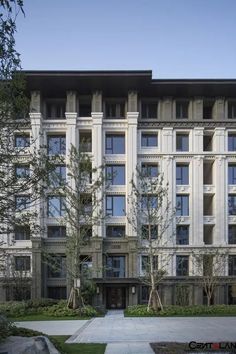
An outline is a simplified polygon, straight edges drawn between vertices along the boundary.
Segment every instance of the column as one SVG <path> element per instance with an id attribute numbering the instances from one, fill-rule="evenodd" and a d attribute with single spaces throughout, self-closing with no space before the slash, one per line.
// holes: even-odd
<path id="1" fill-rule="evenodd" d="M 66 155 L 68 158 L 71 147 L 71 144 L 77 147 L 77 133 L 76 124 L 77 116 L 76 105 L 76 101 L 77 97 L 76 92 L 70 91 L 68 91 L 67 94 L 66 109 L 66 113 L 65 111 L 67 129 L 66 134 Z"/>
<path id="2" fill-rule="evenodd" d="M 225 105 L 224 98 L 223 98 L 219 97 L 221 98 L 217 98 L 214 105 L 213 111 L 213 115 L 216 120 L 220 120 L 220 121 L 225 119 Z"/>
<path id="3" fill-rule="evenodd" d="M 203 245 L 203 227 L 204 223 L 203 212 L 203 156 L 195 156 L 193 160 L 192 167 L 192 183 L 190 183 L 192 186 L 192 194 L 190 197 L 190 221 L 192 225 L 192 245 Z M 190 242 L 191 245 L 191 239 Z"/>
<path id="4" fill-rule="evenodd" d="M 203 100 L 201 98 L 197 97 L 196 97 L 193 103 L 193 120 L 203 120 Z"/>
<path id="5" fill-rule="evenodd" d="M 41 238 L 39 237 L 33 237 L 32 240 L 32 291 L 31 295 L 32 299 L 38 299 L 42 297 L 41 291 L 42 287 L 42 271 L 41 273 L 42 266 L 41 261 L 42 245 Z"/>
<path id="6" fill-rule="evenodd" d="M 228 232 L 227 229 L 228 220 L 227 215 L 228 215 L 227 198 L 227 191 L 226 170 L 226 163 L 225 156 L 217 156 L 215 163 L 215 201 L 214 205 L 215 215 L 215 221 L 214 244 L 219 245 L 223 245 L 228 243 L 226 237 Z"/>

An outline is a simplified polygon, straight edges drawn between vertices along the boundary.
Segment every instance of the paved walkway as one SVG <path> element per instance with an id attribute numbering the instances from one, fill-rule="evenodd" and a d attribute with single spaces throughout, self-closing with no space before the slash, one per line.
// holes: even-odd
<path id="1" fill-rule="evenodd" d="M 48 335 L 72 335 L 88 322 L 87 320 L 60 320 L 54 321 L 49 320 L 51 321 L 33 321 L 15 322 L 16 326 L 19 327 L 23 327 L 29 329 L 30 329 L 44 333 Z"/>

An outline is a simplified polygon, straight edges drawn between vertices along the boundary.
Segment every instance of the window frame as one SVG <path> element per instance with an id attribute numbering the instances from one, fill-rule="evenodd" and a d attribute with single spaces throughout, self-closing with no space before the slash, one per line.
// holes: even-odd
<path id="1" fill-rule="evenodd" d="M 190 211 L 189 204 L 189 195 L 183 194 L 177 194 L 176 197 L 176 216 L 189 216 Z M 185 207 L 183 209 L 183 199 L 187 200 L 187 207 L 186 207 L 187 212 L 185 215 L 184 211 Z M 180 203 L 177 202 L 178 198 L 181 198 L 180 207 L 178 207 L 178 204 Z M 180 212 L 177 211 L 180 210 Z"/>
<path id="2" fill-rule="evenodd" d="M 189 276 L 189 256 L 187 255 L 176 255 L 176 276 Z M 184 262 L 187 262 L 187 267 L 184 267 Z M 177 260 L 180 260 L 180 258 L 184 259 L 180 261 Z"/>
<path id="3" fill-rule="evenodd" d="M 125 182 L 126 173 L 125 164 L 112 164 L 108 163 L 110 164 L 106 164 L 106 168 L 105 172 L 106 176 L 106 181 L 109 181 L 109 184 L 112 185 L 123 185 L 127 184 Z M 114 168 L 115 170 L 117 167 L 121 169 L 121 168 L 123 169 L 122 174 L 122 183 L 115 183 L 115 179 L 116 179 L 119 173 L 114 172 Z M 108 169 L 111 169 L 111 173 L 108 172 Z"/>
<path id="4" fill-rule="evenodd" d="M 189 146 L 189 133 L 181 132 L 176 132 L 176 152 L 188 152 L 190 151 Z M 187 143 L 186 148 L 183 148 L 183 145 L 185 145 L 184 141 L 183 141 L 186 137 L 187 139 Z M 182 138 L 181 141 L 181 148 L 179 145 L 179 141 L 180 143 L 179 139 Z"/>
<path id="5" fill-rule="evenodd" d="M 189 232 L 190 228 L 189 225 L 184 225 L 180 224 L 182 225 L 176 225 L 176 245 L 189 245 Z M 181 234 L 177 231 L 181 229 L 186 228 L 187 232 L 187 235 L 183 234 L 185 235 L 179 235 Z"/>
<path id="6" fill-rule="evenodd" d="M 158 146 L 158 133 L 146 132 L 142 131 L 144 132 L 141 132 L 141 147 L 144 148 L 157 148 Z M 154 145 L 150 144 L 150 140 L 149 142 L 150 137 L 151 139 L 155 138 L 156 140 L 156 144 Z M 145 145 L 144 143 L 145 141 Z"/>
<path id="7" fill-rule="evenodd" d="M 65 212 L 65 202 L 66 204 L 65 196 L 57 195 L 49 195 L 47 198 L 47 217 L 52 218 L 63 217 Z M 59 215 L 50 215 L 50 206 L 49 204 L 51 199 L 55 198 L 54 199 L 58 198 L 60 206 L 59 204 L 60 209 L 59 211 Z M 56 207 L 51 206 L 54 208 Z M 64 208 L 63 206 L 64 204 Z"/>
<path id="8" fill-rule="evenodd" d="M 189 164 L 182 163 L 178 163 L 177 161 L 176 166 L 176 185 L 189 185 Z M 187 183 L 182 183 L 186 181 L 185 180 L 184 174 L 182 170 L 182 168 L 187 168 Z M 178 169 L 181 169 L 180 175 L 181 175 L 179 179 L 178 176 Z"/>
<path id="9" fill-rule="evenodd" d="M 121 217 L 125 216 L 126 210 L 126 196 L 122 194 L 114 194 L 110 195 L 106 195 L 106 215 L 110 216 L 111 217 Z M 124 206 L 123 214 L 121 215 L 114 215 L 114 198 L 122 198 L 124 202 L 123 204 Z M 111 208 L 108 208 L 108 202 L 109 204 L 108 198 L 111 198 Z M 111 213 L 109 212 L 110 210 L 111 212 Z"/>
<path id="10" fill-rule="evenodd" d="M 108 131 L 105 135 L 105 154 L 112 155 L 124 155 L 126 152 L 126 148 L 125 133 L 108 133 Z M 122 138 L 122 150 L 117 152 L 115 149 L 114 140 L 117 138 Z M 111 141 L 110 142 L 110 143 L 107 142 Z M 109 139 L 111 140 L 108 140 Z M 116 147 L 117 149 L 117 146 Z"/>
<path id="11" fill-rule="evenodd" d="M 66 155 L 66 134 L 62 134 L 64 133 L 60 134 L 48 134 L 47 137 L 47 152 L 48 156 L 55 156 L 59 155 L 63 156 Z M 50 139 L 59 139 L 59 148 L 57 148 L 57 151 L 52 151 L 55 149 L 50 148 Z M 54 142 L 54 147 L 56 146 Z"/>

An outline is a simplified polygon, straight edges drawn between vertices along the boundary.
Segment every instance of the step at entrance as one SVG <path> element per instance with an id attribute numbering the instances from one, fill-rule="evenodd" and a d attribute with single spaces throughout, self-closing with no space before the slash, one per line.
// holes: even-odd
<path id="1" fill-rule="evenodd" d="M 124 311 L 122 310 L 108 310 L 105 316 L 107 318 L 124 318 Z"/>

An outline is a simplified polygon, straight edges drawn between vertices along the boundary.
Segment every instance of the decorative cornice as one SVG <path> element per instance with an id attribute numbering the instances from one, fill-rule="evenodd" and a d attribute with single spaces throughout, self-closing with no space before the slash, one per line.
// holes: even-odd
<path id="1" fill-rule="evenodd" d="M 206 121 L 185 121 L 181 122 L 173 121 L 149 121 L 147 122 L 141 121 L 138 122 L 138 127 L 139 129 L 148 128 L 163 128 L 167 127 L 178 128 L 193 128 L 197 127 L 208 128 L 212 128 L 214 129 L 218 127 L 219 128 L 236 128 L 236 121 L 210 121 L 212 122 Z"/>

